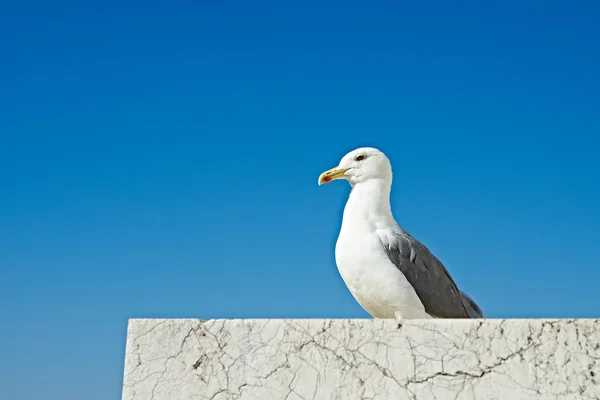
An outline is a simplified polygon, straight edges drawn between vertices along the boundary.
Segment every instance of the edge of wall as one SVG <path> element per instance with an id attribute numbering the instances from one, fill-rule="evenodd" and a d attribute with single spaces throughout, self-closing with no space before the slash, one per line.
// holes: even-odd
<path id="1" fill-rule="evenodd" d="M 600 319 L 554 319 L 410 320 L 399 323 L 393 320 L 367 319 L 263 319 L 227 320 L 168 319 L 130 319 L 128 327 L 122 399 L 126 400 L 253 399 L 420 399 L 596 399 L 600 398 Z"/>

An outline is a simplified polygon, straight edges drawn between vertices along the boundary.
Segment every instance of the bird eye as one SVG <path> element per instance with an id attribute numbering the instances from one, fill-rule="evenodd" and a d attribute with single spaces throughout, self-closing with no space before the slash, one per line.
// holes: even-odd
<path id="1" fill-rule="evenodd" d="M 355 161 L 361 161 L 365 159 L 365 156 L 363 155 L 357 155 L 359 156 L 355 157 Z"/>

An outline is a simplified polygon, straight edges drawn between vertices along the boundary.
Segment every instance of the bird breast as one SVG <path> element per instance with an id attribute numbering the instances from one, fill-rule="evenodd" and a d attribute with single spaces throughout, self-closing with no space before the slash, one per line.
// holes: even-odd
<path id="1" fill-rule="evenodd" d="M 340 234 L 336 246 L 336 263 L 341 276 L 353 296 L 364 309 L 375 318 L 394 318 L 396 312 L 408 316 L 422 313 L 423 307 L 414 290 L 400 270 L 390 261 L 381 244 L 378 236 L 374 233 L 367 235 L 360 235 L 355 231 L 350 235 Z"/>

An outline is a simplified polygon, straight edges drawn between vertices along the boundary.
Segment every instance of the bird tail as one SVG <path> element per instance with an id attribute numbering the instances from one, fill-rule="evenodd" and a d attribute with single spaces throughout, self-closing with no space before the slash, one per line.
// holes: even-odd
<path id="1" fill-rule="evenodd" d="M 465 293 L 461 291 L 460 290 L 462 300 L 465 307 L 470 318 L 486 318 L 483 312 L 480 307 L 476 304 L 474 300 Z"/>

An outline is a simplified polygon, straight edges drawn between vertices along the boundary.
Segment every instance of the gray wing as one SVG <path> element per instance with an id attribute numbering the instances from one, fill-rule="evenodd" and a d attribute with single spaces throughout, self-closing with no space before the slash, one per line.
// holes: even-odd
<path id="1" fill-rule="evenodd" d="M 428 248 L 405 232 L 395 233 L 391 242 L 384 247 L 390 259 L 406 277 L 415 290 L 429 315 L 439 318 L 480 318 L 475 315 L 482 314 L 480 309 L 470 298 L 460 291 L 443 264 L 430 252 Z"/>

